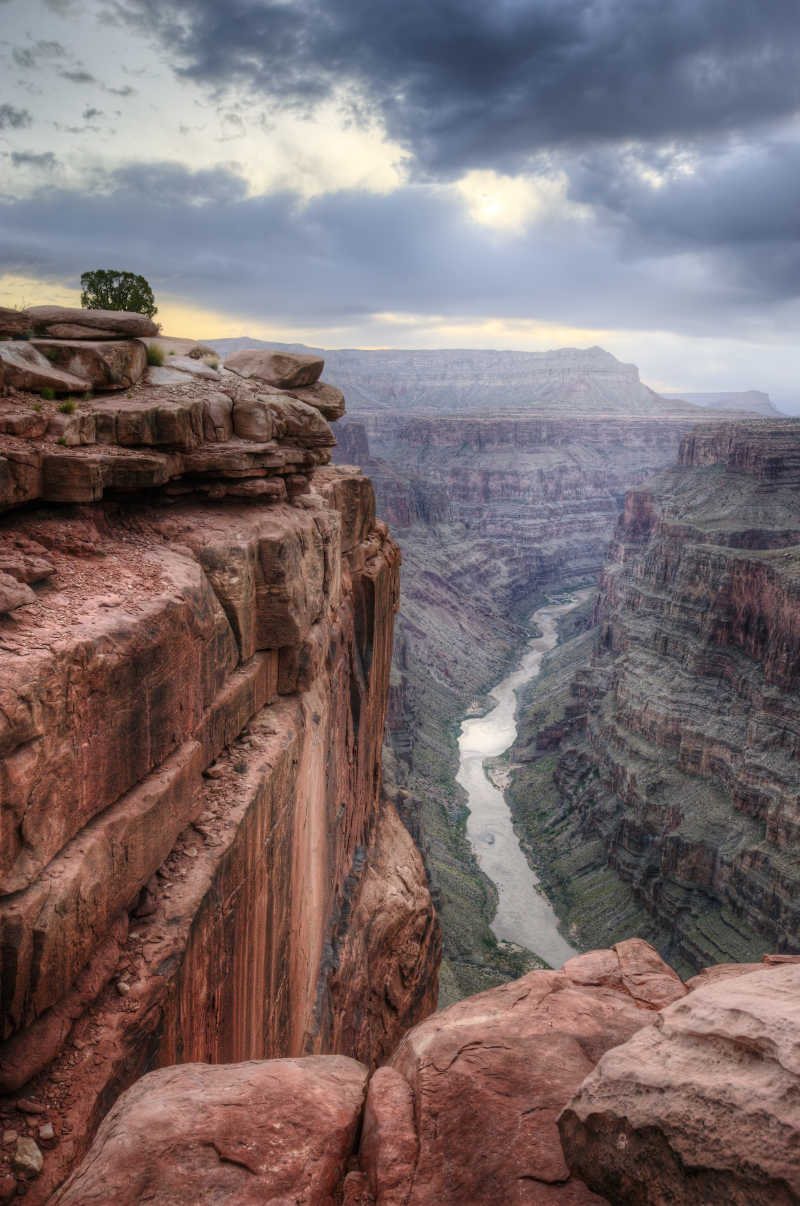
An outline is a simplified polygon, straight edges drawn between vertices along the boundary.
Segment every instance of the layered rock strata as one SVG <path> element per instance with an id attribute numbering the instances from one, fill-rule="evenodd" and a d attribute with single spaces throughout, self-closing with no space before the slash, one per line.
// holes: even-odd
<path id="1" fill-rule="evenodd" d="M 597 865 L 604 862 L 653 921 L 653 937 L 663 954 L 689 971 L 713 961 L 754 959 L 767 949 L 800 952 L 800 816 L 797 791 L 799 764 L 797 687 L 800 664 L 800 591 L 798 587 L 800 424 L 787 419 L 701 428 L 683 438 L 678 466 L 629 494 L 601 580 L 596 616 L 599 627 L 590 669 L 577 676 L 559 728 L 529 756 L 555 761 L 545 829 L 553 854 L 543 849 L 544 862 L 560 861 L 566 898 L 597 890 Z"/>
<path id="2" fill-rule="evenodd" d="M 664 406 L 662 414 L 645 417 L 603 411 L 565 415 L 554 411 L 484 415 L 420 415 L 363 411 L 339 424 L 336 458 L 365 466 L 375 484 L 380 509 L 398 533 L 403 547 L 403 578 L 389 706 L 389 739 L 385 761 L 403 817 L 423 847 L 445 932 L 446 959 L 443 965 L 443 1001 L 450 1001 L 527 970 L 524 956 L 497 947 L 487 923 L 494 907 L 493 888 L 480 875 L 464 835 L 463 796 L 453 781 L 457 765 L 456 723 L 478 696 L 506 674 L 508 663 L 529 635 L 525 622 L 546 591 L 572 588 L 596 581 L 626 489 L 672 460 L 690 420 Z"/>
<path id="3" fill-rule="evenodd" d="M 261 380 L 183 374 L 182 385 L 139 384 L 127 393 L 79 400 L 61 437 L 49 430 L 54 411 L 29 394 L 11 390 L 0 406 L 0 567 L 0 795 L 3 801 L 0 852 L 0 1115 L 4 1128 L 38 1143 L 30 1118 L 54 1131 L 25 1200 L 42 1203 L 79 1158 L 114 1098 L 150 1067 L 190 1061 L 229 1061 L 340 1050 L 374 1065 L 435 1002 L 439 939 L 420 855 L 381 792 L 380 763 L 400 554 L 375 513 L 371 483 L 356 471 L 326 466 L 335 437 L 317 408 Z M 15 1148 L 2 1147 L 0 1177 L 12 1166 Z"/>

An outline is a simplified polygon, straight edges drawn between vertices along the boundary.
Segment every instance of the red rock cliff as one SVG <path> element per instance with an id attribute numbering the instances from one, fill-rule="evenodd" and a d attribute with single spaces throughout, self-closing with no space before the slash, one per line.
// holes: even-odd
<path id="1" fill-rule="evenodd" d="M 2 1125 L 26 1135 L 42 1116 L 24 1112 L 31 1099 L 55 1126 L 54 1141 L 25 1200 L 41 1203 L 81 1155 L 114 1098 L 149 1068 L 190 1060 L 215 1062 L 338 1051 L 374 1065 L 435 1004 L 439 938 L 420 855 L 381 792 L 380 761 L 398 586 L 399 552 L 375 514 L 371 483 L 356 471 L 325 467 L 334 438 L 319 410 L 331 405 L 324 386 L 301 382 L 296 394 L 198 365 L 116 396 L 88 397 L 67 413 L 18 390 L 0 402 L 0 656 L 0 953 Z"/>

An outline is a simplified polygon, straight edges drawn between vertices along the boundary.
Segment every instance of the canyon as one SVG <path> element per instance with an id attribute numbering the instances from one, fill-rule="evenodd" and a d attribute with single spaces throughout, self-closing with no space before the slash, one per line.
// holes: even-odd
<path id="1" fill-rule="evenodd" d="M 661 401 L 659 413 L 627 414 L 601 409 L 557 413 L 547 402 L 531 404 L 527 410 L 481 414 L 401 414 L 353 409 L 338 425 L 337 462 L 361 465 L 375 485 L 379 508 L 403 548 L 402 587 L 396 630 L 385 763 L 387 787 L 424 853 L 445 942 L 439 1000 L 446 1004 L 540 965 L 528 952 L 497 943 L 489 925 L 497 902 L 493 886 L 480 872 L 466 834 L 465 794 L 456 782 L 458 724 L 483 708 L 485 692 L 505 675 L 530 635 L 529 616 L 549 594 L 595 586 L 627 490 L 675 460 L 681 436 L 709 417 L 702 411 Z"/>
<path id="2" fill-rule="evenodd" d="M 0 1200 L 64 1206 L 293 1203 L 297 1206 L 588 1206 L 798 1202 L 800 956 L 796 949 L 796 774 L 792 701 L 798 654 L 793 560 L 800 439 L 792 422 L 715 423 L 690 403 L 665 402 L 607 353 L 423 355 L 405 393 L 344 416 L 342 385 L 313 348 L 234 347 L 222 366 L 210 347 L 160 336 L 142 316 L 40 307 L 0 313 L 0 915 Z M 457 736 L 481 773 L 481 719 L 496 702 L 509 735 L 515 688 L 536 664 L 542 674 L 522 688 L 516 745 L 499 759 L 519 838 L 565 925 L 560 969 L 491 931 L 497 895 L 469 846 Z M 515 401 L 486 414 L 470 381 L 505 364 Z M 463 413 L 445 414 L 423 401 L 438 389 L 442 407 L 453 355 L 464 363 Z M 370 390 L 388 388 L 397 363 L 388 355 Z M 530 665 L 508 673 L 531 638 Z M 375 359 L 351 357 L 356 377 Z"/>

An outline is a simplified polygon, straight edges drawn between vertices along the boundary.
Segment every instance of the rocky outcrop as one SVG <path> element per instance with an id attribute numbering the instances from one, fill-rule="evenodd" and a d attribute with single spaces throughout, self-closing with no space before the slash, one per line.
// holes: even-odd
<path id="1" fill-rule="evenodd" d="M 56 412 L 30 394 L 10 393 L 0 412 L 0 569 L 11 581 L 0 623 L 0 787 L 3 815 L 0 849 L 0 1111 L 4 1127 L 31 1139 L 24 1102 L 37 1102 L 38 1123 L 55 1129 L 25 1200 L 42 1203 L 79 1159 L 113 1100 L 147 1069 L 188 1061 L 226 1062 L 336 1051 L 378 1061 L 435 1002 L 438 935 L 421 861 L 382 793 L 380 761 L 398 586 L 399 552 L 375 513 L 371 484 L 359 472 L 326 466 L 335 437 L 317 409 L 283 392 L 228 376 L 214 382 L 186 373 L 180 386 L 138 385 L 126 394 L 80 398 L 58 440 L 49 431 Z M 1 1148 L 0 1175 L 12 1175 L 13 1149 Z"/>
<path id="2" fill-rule="evenodd" d="M 352 1059 L 331 1056 L 251 1062 L 213 1067 L 201 1064 L 186 1064 L 150 1073 L 125 1092 L 104 1120 L 86 1160 L 52 1201 L 52 1206 L 103 1206 L 113 1200 L 118 1206 L 136 1206 L 148 1200 L 162 1206 L 194 1206 L 205 1201 L 232 1206 L 260 1206 L 267 1202 L 290 1202 L 295 1206 L 334 1206 L 360 1121 L 368 1070 Z"/>
<path id="3" fill-rule="evenodd" d="M 321 375 L 325 362 L 319 357 L 269 351 L 251 350 L 243 350 L 226 359 L 226 369 L 244 378 L 257 380 L 276 387 L 283 388 L 309 387 L 314 385 Z"/>
<path id="4" fill-rule="evenodd" d="M 549 830 L 567 896 L 587 891 L 597 914 L 600 867 L 606 866 L 652 920 L 655 944 L 682 970 L 695 971 L 706 963 L 753 960 L 767 950 L 800 952 L 800 875 L 796 855 L 800 826 L 798 809 L 797 676 L 800 665 L 800 590 L 798 586 L 800 423 L 786 419 L 698 428 L 683 439 L 678 466 L 629 494 L 601 580 L 596 616 L 599 627 L 590 669 L 577 675 L 566 715 L 568 722 L 557 740 Z"/>
<path id="5" fill-rule="evenodd" d="M 786 965 L 709 982 L 662 1012 L 654 1025 L 636 1033 L 628 1042 L 605 1054 L 558 1121 L 568 1163 L 593 1189 L 615 1202 L 644 1206 L 673 1202 L 694 1206 L 720 1201 L 738 1206 L 790 1206 L 800 1200 L 800 1110 L 797 1105 L 800 1082 L 800 965 Z"/>
<path id="6" fill-rule="evenodd" d="M 750 390 L 738 392 L 703 392 L 699 393 L 687 392 L 680 394 L 666 394 L 665 397 L 675 400 L 681 400 L 706 409 L 732 412 L 739 411 L 771 417 L 777 417 L 780 413 L 771 401 L 767 393 L 757 390 Z"/>

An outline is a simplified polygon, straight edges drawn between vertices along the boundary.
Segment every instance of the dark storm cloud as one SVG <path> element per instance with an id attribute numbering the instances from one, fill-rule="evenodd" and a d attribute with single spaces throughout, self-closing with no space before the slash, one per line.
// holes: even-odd
<path id="1" fill-rule="evenodd" d="M 29 127 L 32 123 L 32 117 L 30 112 L 26 109 L 19 109 L 6 102 L 0 105 L 0 130 L 9 129 L 20 129 Z"/>
<path id="2" fill-rule="evenodd" d="M 61 77 L 75 84 L 91 84 L 97 82 L 94 76 L 90 73 L 83 70 L 73 70 L 69 71 L 62 71 L 59 73 Z"/>
<path id="3" fill-rule="evenodd" d="M 29 167 L 50 171 L 54 170 L 59 161 L 52 151 L 39 153 L 31 152 L 15 152 L 10 152 L 10 158 L 14 168 Z"/>
<path id="4" fill-rule="evenodd" d="M 652 249 L 728 246 L 741 250 L 758 245 L 800 243 L 800 144 L 766 140 L 752 145 L 736 145 L 718 150 L 707 148 L 688 161 L 668 155 L 642 155 L 638 150 L 622 154 L 600 151 L 585 155 L 569 165 L 570 198 L 602 207 L 624 221 L 629 236 Z"/>
<path id="5" fill-rule="evenodd" d="M 787 115 L 800 107 L 799 30 L 797 0 L 531 0 L 327 0 L 116 0 L 119 13 L 158 38 L 183 74 L 216 87 L 242 81 L 256 89 L 274 106 L 306 105 L 327 97 L 341 84 L 352 85 L 367 104 L 381 111 L 391 135 L 412 148 L 425 168 L 447 174 L 478 166 L 516 170 L 537 150 L 599 140 L 693 138 Z"/>
<path id="6" fill-rule="evenodd" d="M 76 277 L 88 264 L 118 261 L 121 250 L 155 287 L 211 309 L 238 313 L 279 325 L 322 326 L 363 321 L 376 312 L 446 314 L 478 319 L 490 315 L 524 319 L 535 317 L 586 327 L 662 328 L 705 334 L 723 325 L 731 331 L 766 300 L 779 301 L 798 296 L 798 279 L 782 268 L 778 254 L 759 276 L 722 246 L 706 256 L 703 273 L 685 278 L 680 256 L 631 258 L 621 273 L 615 228 L 591 222 L 565 223 L 554 219 L 513 238 L 471 223 L 454 196 L 421 186 L 409 186 L 384 197 L 342 192 L 321 197 L 303 207 L 289 194 L 246 198 L 244 180 L 226 169 L 193 173 L 175 164 L 129 165 L 88 196 L 48 189 L 21 202 L 0 204 L 0 259 L 6 270 L 62 280 Z"/>
<path id="7" fill-rule="evenodd" d="M 66 48 L 57 41 L 40 40 L 31 45 L 22 47 L 15 47 L 12 52 L 12 57 L 16 66 L 23 69 L 38 67 L 42 60 L 49 60 L 63 58 L 67 55 Z"/>

